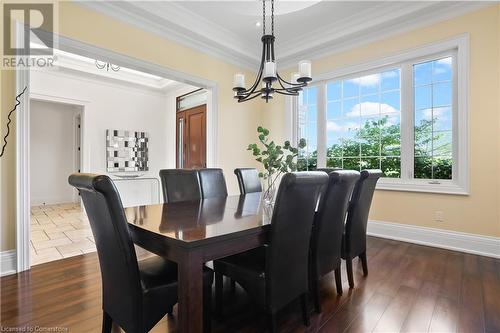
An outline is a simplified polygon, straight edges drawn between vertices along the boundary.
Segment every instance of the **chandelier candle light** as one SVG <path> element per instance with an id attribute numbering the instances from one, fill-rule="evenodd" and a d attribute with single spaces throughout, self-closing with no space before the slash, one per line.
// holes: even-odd
<path id="1" fill-rule="evenodd" d="M 300 72 L 292 74 L 291 82 L 284 80 L 277 71 L 274 46 L 275 39 L 274 32 L 274 0 L 271 0 L 271 34 L 266 34 L 266 0 L 262 0 L 263 6 L 263 35 L 261 39 L 263 44 L 261 61 L 259 70 L 255 81 L 249 89 L 245 89 L 245 78 L 244 74 L 240 73 L 235 74 L 233 86 L 234 98 L 241 102 L 250 100 L 259 96 L 267 102 L 273 98 L 274 93 L 292 96 L 298 96 L 299 92 L 312 80 L 311 71 L 311 62 L 307 60 L 300 61 L 298 67 Z M 261 88 L 257 89 L 261 80 L 262 84 Z M 277 83 L 277 87 L 273 87 L 273 83 Z"/>

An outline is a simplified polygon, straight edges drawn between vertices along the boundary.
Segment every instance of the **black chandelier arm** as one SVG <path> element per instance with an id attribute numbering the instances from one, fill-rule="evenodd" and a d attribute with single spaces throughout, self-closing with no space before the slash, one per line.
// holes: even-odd
<path id="1" fill-rule="evenodd" d="M 298 95 L 298 91 L 299 91 L 304 87 L 308 85 L 305 83 L 301 83 L 301 84 L 290 87 L 285 87 L 281 81 L 279 79 L 278 81 L 279 83 L 282 88 L 280 89 L 274 89 L 275 91 L 279 93 L 284 92 L 292 93 L 294 97 L 295 96 Z"/>
<path id="2" fill-rule="evenodd" d="M 246 95 L 248 96 L 242 98 L 238 98 L 238 103 L 243 102 L 251 100 L 257 97 L 262 93 L 260 91 L 253 94 L 253 96 L 249 95 Z"/>
<path id="3" fill-rule="evenodd" d="M 106 66 L 105 62 L 104 64 L 101 64 L 96 58 L 95 63 L 96 67 L 99 69 L 104 69 Z"/>
<path id="4" fill-rule="evenodd" d="M 297 96 L 300 94 L 297 92 L 291 92 L 284 90 L 286 91 L 282 90 L 279 90 L 275 89 L 274 91 L 279 94 L 283 95 L 292 96 Z"/>
<path id="5" fill-rule="evenodd" d="M 301 88 L 297 88 L 287 89 L 288 88 L 282 89 L 278 89 L 274 88 L 273 91 L 275 91 L 279 93 L 280 92 L 289 92 L 293 93 L 297 92 L 297 93 L 302 90 Z"/>
<path id="6" fill-rule="evenodd" d="M 291 86 L 298 87 L 304 87 L 308 85 L 305 83 L 292 83 L 287 81 L 280 76 L 279 73 L 275 73 L 277 74 L 278 82 L 279 80 L 281 85 L 281 82 L 285 83 Z"/>
<path id="7" fill-rule="evenodd" d="M 256 91 L 255 91 L 247 93 L 240 93 L 236 96 L 239 98 L 248 98 L 249 96 L 258 95 L 262 93 L 262 91 L 260 90 Z"/>
<path id="8" fill-rule="evenodd" d="M 248 98 L 247 97 L 255 94 L 256 95 L 262 93 L 262 89 L 258 89 L 260 90 L 256 90 L 249 92 L 241 92 L 237 93 L 236 97 L 240 98 L 240 97 L 244 98 Z"/>

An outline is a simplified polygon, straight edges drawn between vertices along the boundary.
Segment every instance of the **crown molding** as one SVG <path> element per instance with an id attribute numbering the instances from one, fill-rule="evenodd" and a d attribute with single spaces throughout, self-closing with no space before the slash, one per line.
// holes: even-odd
<path id="1" fill-rule="evenodd" d="M 407 2 L 391 3 L 391 11 L 387 11 L 387 4 L 383 2 L 374 7 L 357 13 L 355 17 L 350 16 L 317 29 L 297 36 L 288 41 L 278 40 L 276 44 L 280 68 L 289 68 L 303 58 L 315 59 L 327 56 L 421 27 L 458 16 L 494 4 L 490 2 L 442 2 Z M 165 38 L 240 67 L 254 71 L 259 64 L 260 48 L 252 41 L 243 41 L 233 32 L 173 2 L 133 2 L 83 1 L 79 3 L 89 8 Z"/>

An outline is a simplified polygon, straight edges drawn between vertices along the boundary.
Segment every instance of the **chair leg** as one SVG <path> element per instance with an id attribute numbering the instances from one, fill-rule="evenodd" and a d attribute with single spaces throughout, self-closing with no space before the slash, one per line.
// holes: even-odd
<path id="1" fill-rule="evenodd" d="M 278 332 L 277 331 L 277 323 L 276 314 L 268 314 L 268 321 L 269 331 L 272 333 Z"/>
<path id="2" fill-rule="evenodd" d="M 307 293 L 306 293 L 301 296 L 301 303 L 302 313 L 304 324 L 304 325 L 308 327 L 310 324 L 310 320 L 308 306 Z"/>
<path id="3" fill-rule="evenodd" d="M 347 259 L 346 262 L 347 275 L 348 275 L 349 286 L 350 288 L 354 288 L 353 268 L 352 265 L 352 259 Z"/>
<path id="4" fill-rule="evenodd" d="M 341 270 L 340 267 L 336 269 L 335 268 L 334 274 L 335 272 L 335 278 L 337 294 L 340 295 L 344 294 L 343 293 L 342 284 L 341 274 Z"/>
<path id="5" fill-rule="evenodd" d="M 102 333 L 111 333 L 112 325 L 112 319 L 104 310 L 103 312 L 102 331 Z"/>
<path id="6" fill-rule="evenodd" d="M 359 257 L 360 261 L 361 260 L 364 276 L 367 276 L 368 274 L 367 259 L 366 252 L 363 252 Z"/>
<path id="7" fill-rule="evenodd" d="M 215 313 L 216 311 L 216 316 L 220 318 L 222 316 L 223 296 L 223 276 L 220 272 L 219 274 L 216 270 L 215 275 L 215 301 L 216 305 Z"/>
<path id="8" fill-rule="evenodd" d="M 204 332 L 206 333 L 210 333 L 211 331 L 211 319 L 212 297 L 212 289 L 211 285 L 204 288 L 204 300 L 203 298 L 204 306 L 204 312 L 203 316 L 204 320 Z"/>
<path id="9" fill-rule="evenodd" d="M 319 286 L 319 282 L 317 277 L 311 277 L 311 290 L 314 301 L 315 310 L 317 313 L 321 313 L 321 306 L 320 297 Z"/>

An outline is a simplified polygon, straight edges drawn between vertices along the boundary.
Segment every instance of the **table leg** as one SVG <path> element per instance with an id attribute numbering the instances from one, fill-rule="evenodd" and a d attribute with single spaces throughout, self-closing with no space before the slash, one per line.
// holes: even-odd
<path id="1" fill-rule="evenodd" d="M 178 314 L 179 318 L 178 325 L 179 331 L 183 333 L 201 333 L 203 329 L 203 263 L 200 256 L 193 254 L 188 254 L 178 264 L 178 281 L 179 285 L 178 296 Z"/>

